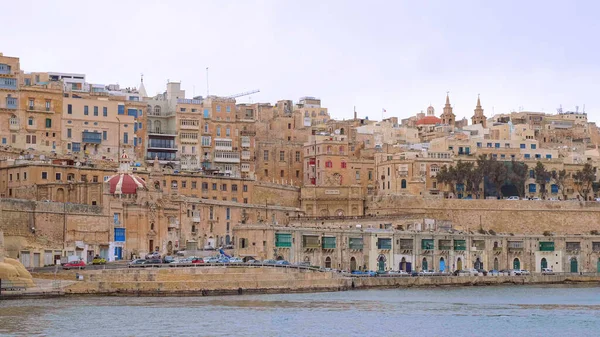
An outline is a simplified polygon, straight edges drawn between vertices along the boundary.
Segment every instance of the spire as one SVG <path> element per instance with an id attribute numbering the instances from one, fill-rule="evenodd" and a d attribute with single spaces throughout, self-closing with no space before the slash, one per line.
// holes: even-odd
<path id="1" fill-rule="evenodd" d="M 479 108 L 477 109 L 481 108 L 480 97 L 479 93 L 478 96 L 476 108 Z"/>
<path id="2" fill-rule="evenodd" d="M 446 102 L 446 106 L 450 106 L 449 95 L 449 90 L 447 93 Z"/>
<path id="3" fill-rule="evenodd" d="M 140 96 L 145 97 L 147 97 L 147 95 L 143 81 L 143 74 L 141 74 L 141 84 L 140 84 L 138 92 L 139 92 Z"/>

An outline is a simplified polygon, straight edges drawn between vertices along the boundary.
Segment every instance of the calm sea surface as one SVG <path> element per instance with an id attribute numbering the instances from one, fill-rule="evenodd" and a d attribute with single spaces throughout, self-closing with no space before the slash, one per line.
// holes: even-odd
<path id="1" fill-rule="evenodd" d="M 600 287 L 558 286 L 500 286 L 420 289 L 371 290 L 306 294 L 256 295 L 216 297 L 95 297 L 0 301 L 0 336 L 40 335 L 53 336 L 600 336 Z"/>

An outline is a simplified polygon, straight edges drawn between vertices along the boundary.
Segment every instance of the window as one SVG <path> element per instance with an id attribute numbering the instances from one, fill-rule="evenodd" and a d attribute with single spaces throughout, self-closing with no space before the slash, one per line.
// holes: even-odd
<path id="1" fill-rule="evenodd" d="M 107 131 L 103 131 L 102 135 L 103 133 L 103 140 L 107 140 Z"/>
<path id="2" fill-rule="evenodd" d="M 332 168 L 333 164 L 332 166 L 332 161 L 329 160 L 325 162 L 325 167 L 328 168 Z"/>
<path id="3" fill-rule="evenodd" d="M 523 149 L 527 148 L 526 147 L 526 144 L 520 144 L 520 148 Z"/>
<path id="4" fill-rule="evenodd" d="M 231 218 L 231 212 L 229 207 L 227 207 L 226 210 L 226 220 L 230 220 Z"/>
<path id="5" fill-rule="evenodd" d="M 88 107 L 86 104 L 84 107 L 84 115 L 89 115 L 89 112 Z"/>
<path id="6" fill-rule="evenodd" d="M 243 185 L 243 190 L 242 188 L 243 192 L 248 192 L 248 185 Z"/>
<path id="7" fill-rule="evenodd" d="M 226 107 L 226 112 L 229 113 L 231 112 L 231 107 L 229 106 Z"/>
<path id="8" fill-rule="evenodd" d="M 525 154 L 524 157 L 526 159 L 530 159 L 530 154 Z"/>
<path id="9" fill-rule="evenodd" d="M 48 178 L 48 173 L 46 172 L 42 172 L 41 174 L 41 178 L 45 180 Z"/>
<path id="10" fill-rule="evenodd" d="M 230 133 L 231 135 L 230 130 L 230 129 L 228 126 L 226 129 L 226 137 L 230 137 Z"/>
<path id="11" fill-rule="evenodd" d="M 45 123 L 46 128 L 51 128 L 52 126 L 52 120 L 50 118 L 46 118 Z"/>
<path id="12" fill-rule="evenodd" d="M 103 117 L 107 117 L 107 107 L 103 107 Z"/>
<path id="13" fill-rule="evenodd" d="M 72 104 L 68 104 L 67 109 L 68 114 L 72 114 Z"/>
<path id="14" fill-rule="evenodd" d="M 208 183 L 204 182 L 202 184 L 202 190 L 208 190 Z"/>
<path id="15" fill-rule="evenodd" d="M 29 117 L 28 120 L 28 124 L 29 126 L 33 126 L 34 124 L 34 119 L 33 117 Z"/>
<path id="16" fill-rule="evenodd" d="M 536 184 L 532 184 L 534 183 L 530 184 L 529 185 L 529 192 L 531 193 L 535 193 L 536 191 Z"/>
<path id="17" fill-rule="evenodd" d="M 536 149 L 536 144 L 531 144 L 531 149 Z"/>
<path id="18" fill-rule="evenodd" d="M 94 106 L 94 113 L 93 111 L 94 115 L 94 116 L 98 116 L 98 106 Z"/>
<path id="19" fill-rule="evenodd" d="M 347 166 L 346 162 L 341 162 L 341 168 L 346 168 Z"/>
<path id="20" fill-rule="evenodd" d="M 217 185 L 218 184 L 214 183 L 212 185 L 212 190 L 216 190 L 215 191 L 217 190 Z"/>
<path id="21" fill-rule="evenodd" d="M 280 177 L 282 177 L 283 179 L 284 175 L 284 170 L 280 170 Z"/>
<path id="22" fill-rule="evenodd" d="M 219 126 L 217 126 L 216 130 L 216 134 L 217 136 L 221 136 L 221 127 Z"/>
<path id="23" fill-rule="evenodd" d="M 222 106 L 218 105 L 216 107 L 216 112 L 221 112 L 221 107 Z"/>
<path id="24" fill-rule="evenodd" d="M 356 171 L 355 172 L 355 178 L 356 180 L 360 180 L 360 171 L 358 170 Z"/>
<path id="25" fill-rule="evenodd" d="M 243 198 L 243 203 L 246 204 L 248 203 L 248 198 Z"/>
<path id="26" fill-rule="evenodd" d="M 123 105 L 119 105 L 118 108 L 118 115 L 125 115 L 125 106 Z"/>
<path id="27" fill-rule="evenodd" d="M 34 106 L 34 99 L 29 99 L 28 104 L 29 109 L 32 110 L 33 110 Z"/>
<path id="28" fill-rule="evenodd" d="M 124 144 L 128 144 L 128 134 L 129 133 L 125 132 L 123 134 L 123 142 Z"/>
<path id="29" fill-rule="evenodd" d="M 300 156 L 300 151 L 296 151 L 295 156 L 295 160 L 296 162 L 300 162 L 301 157 Z"/>
<path id="30" fill-rule="evenodd" d="M 269 152 L 268 150 L 264 150 L 263 155 L 263 157 L 264 161 L 268 161 L 269 159 Z"/>
<path id="31" fill-rule="evenodd" d="M 233 192 L 237 192 L 238 191 L 238 187 L 237 184 L 232 184 L 231 189 Z"/>
<path id="32" fill-rule="evenodd" d="M 67 131 L 67 138 L 71 138 L 72 136 L 72 129 L 68 128 Z"/>
<path id="33" fill-rule="evenodd" d="M 481 142 L 477 142 L 477 147 L 480 148 L 482 147 L 482 143 Z"/>
<path id="34" fill-rule="evenodd" d="M 222 184 L 221 187 L 221 191 L 227 191 L 227 184 Z"/>
<path id="35" fill-rule="evenodd" d="M 285 161 L 285 151 L 280 151 L 279 156 L 279 161 Z"/>
<path id="36" fill-rule="evenodd" d="M 370 182 L 373 178 L 373 173 L 370 169 L 368 172 L 368 179 Z"/>
<path id="37" fill-rule="evenodd" d="M 212 220 L 214 219 L 214 213 L 213 206 L 210 206 L 209 209 L 209 219 Z"/>
<path id="38" fill-rule="evenodd" d="M 203 112 L 203 117 L 206 118 L 210 118 L 210 116 L 209 109 L 204 109 Z"/>

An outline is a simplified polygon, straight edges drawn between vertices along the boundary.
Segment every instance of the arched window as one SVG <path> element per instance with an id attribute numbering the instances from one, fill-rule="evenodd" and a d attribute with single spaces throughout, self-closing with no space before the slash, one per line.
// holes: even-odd
<path id="1" fill-rule="evenodd" d="M 326 257 L 325 262 L 325 268 L 331 268 L 331 259 L 328 255 L 328 257 Z"/>
<path id="2" fill-rule="evenodd" d="M 159 121 L 155 121 L 154 124 L 154 128 L 156 133 L 160 133 L 161 131 L 161 122 Z"/>
<path id="3" fill-rule="evenodd" d="M 307 110 L 304 115 L 305 117 L 309 117 L 309 113 Z"/>
<path id="4" fill-rule="evenodd" d="M 216 134 L 217 136 L 221 136 L 221 128 L 222 127 L 218 126 L 216 128 Z"/>
<path id="5" fill-rule="evenodd" d="M 346 162 L 342 161 L 341 164 L 341 168 L 346 168 L 347 166 Z"/>
<path id="6" fill-rule="evenodd" d="M 341 128 L 340 130 L 340 134 L 343 135 L 345 134 L 345 132 L 344 128 Z"/>
<path id="7" fill-rule="evenodd" d="M 147 126 L 148 130 L 152 131 L 152 121 L 150 120 L 147 121 Z"/>
<path id="8" fill-rule="evenodd" d="M 326 149 L 328 154 L 331 154 L 331 148 L 332 150 L 331 146 L 327 146 L 327 148 Z"/>
<path id="9" fill-rule="evenodd" d="M 156 114 L 160 114 L 161 110 L 161 107 L 157 105 L 154 107 L 154 113 Z"/>
<path id="10" fill-rule="evenodd" d="M 344 146 L 340 146 L 339 149 L 340 154 L 344 154 Z"/>
<path id="11" fill-rule="evenodd" d="M 428 270 L 428 262 L 426 258 L 423 258 L 422 263 L 422 270 Z"/>
<path id="12" fill-rule="evenodd" d="M 326 168 L 332 168 L 332 161 L 328 160 L 325 164 Z"/>
<path id="13" fill-rule="evenodd" d="M 9 120 L 9 124 L 12 125 L 18 125 L 18 119 L 15 114 L 11 115 L 10 119 Z"/>
<path id="14" fill-rule="evenodd" d="M 406 189 L 407 183 L 406 184 L 406 179 L 402 179 L 401 182 L 401 187 L 402 189 Z"/>
<path id="15" fill-rule="evenodd" d="M 154 222 L 152 222 L 150 226 L 150 230 L 154 230 L 155 229 Z"/>

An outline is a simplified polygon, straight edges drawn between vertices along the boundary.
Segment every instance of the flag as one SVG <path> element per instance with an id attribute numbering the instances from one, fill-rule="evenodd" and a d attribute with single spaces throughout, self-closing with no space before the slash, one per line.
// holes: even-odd
<path id="1" fill-rule="evenodd" d="M 383 113 L 387 112 L 386 109 L 382 109 L 382 112 L 385 112 Z"/>

